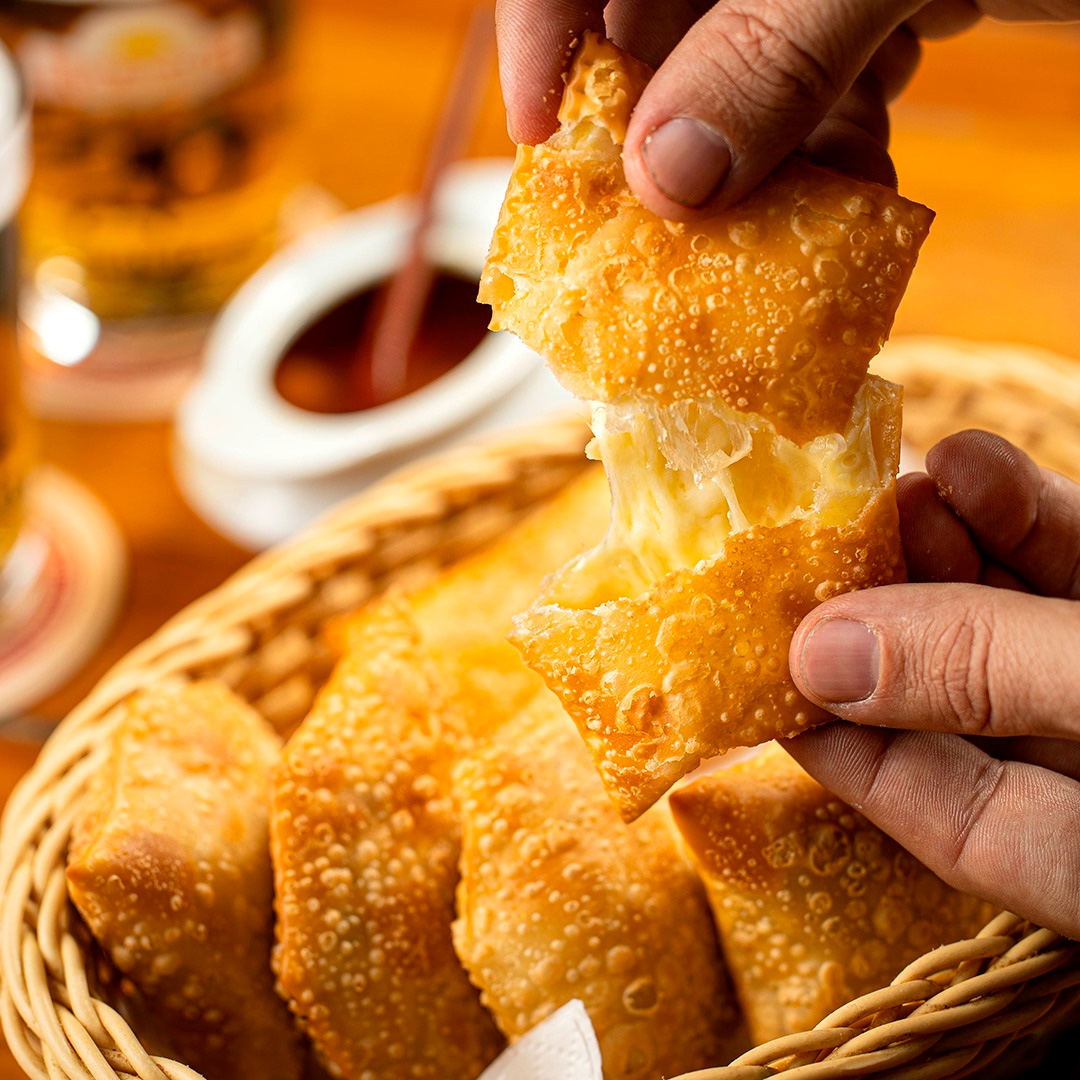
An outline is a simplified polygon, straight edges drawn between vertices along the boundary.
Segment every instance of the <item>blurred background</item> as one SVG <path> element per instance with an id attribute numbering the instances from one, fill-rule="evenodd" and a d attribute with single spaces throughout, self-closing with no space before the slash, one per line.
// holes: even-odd
<path id="1" fill-rule="evenodd" d="M 33 174 L 18 218 L 0 214 L 0 561 L 0 800 L 33 759 L 40 742 L 110 666 L 183 606 L 219 584 L 265 542 L 287 535 L 328 503 L 432 445 L 563 405 L 529 357 L 479 350 L 485 319 L 470 297 L 510 154 L 489 32 L 491 8 L 462 0 L 157 0 L 154 4 L 0 0 L 0 36 L 22 67 L 34 97 Z M 1045 463 L 1080 474 L 1080 28 L 984 24 L 959 39 L 927 45 L 921 70 L 893 112 L 893 150 L 902 192 L 938 214 L 880 368 L 908 384 L 908 430 L 918 451 L 949 430 L 988 425 L 1026 442 Z M 417 387 L 349 373 L 350 358 L 366 349 L 370 368 L 379 346 L 363 337 L 372 312 L 391 304 L 378 283 L 415 256 L 417 220 L 441 268 L 422 319 L 416 309 L 432 282 L 422 268 L 393 301 L 418 333 L 413 360 L 426 386 L 380 426 L 371 407 Z M 0 202 L 19 186 L 19 109 L 11 94 L 9 116 L 0 104 Z M 21 1075 L 0 1051 L 0 1080 Z M 420 193 L 420 203 L 384 202 Z"/>

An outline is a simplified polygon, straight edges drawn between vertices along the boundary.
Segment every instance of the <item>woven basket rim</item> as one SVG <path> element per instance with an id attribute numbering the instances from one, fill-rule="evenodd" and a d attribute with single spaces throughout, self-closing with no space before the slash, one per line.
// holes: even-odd
<path id="1" fill-rule="evenodd" d="M 198 1073 L 179 1063 L 151 1056 L 121 1014 L 91 992 L 87 958 L 74 933 L 63 869 L 74 804 L 95 765 L 93 754 L 115 706 L 141 687 L 242 654 L 252 646 L 255 627 L 272 614 L 291 610 L 314 586 L 316 575 L 348 558 L 370 555 L 381 529 L 409 530 L 446 516 L 455 496 L 474 509 L 485 493 L 509 493 L 525 474 L 580 470 L 587 430 L 575 415 L 470 444 L 402 470 L 345 503 L 295 539 L 257 557 L 219 587 L 183 610 L 114 666 L 54 732 L 8 802 L 0 826 L 0 1024 L 15 1059 L 34 1080 L 141 1077 L 145 1080 L 201 1080 Z M 848 1003 L 811 1030 L 758 1046 L 729 1065 L 693 1075 L 701 1080 L 739 1080 L 784 1074 L 800 1080 L 871 1074 L 910 1080 L 971 1074 L 1003 1050 L 1010 1039 L 1061 1013 L 1080 992 L 1080 945 L 1002 912 L 974 938 L 944 946 L 912 963 L 892 984 Z"/>

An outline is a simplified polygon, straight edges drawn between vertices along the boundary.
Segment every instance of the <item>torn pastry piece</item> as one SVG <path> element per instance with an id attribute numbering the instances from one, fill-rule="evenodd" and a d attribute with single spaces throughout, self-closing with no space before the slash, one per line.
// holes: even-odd
<path id="1" fill-rule="evenodd" d="M 593 1023 L 601 1048 L 605 1076 L 615 1080 L 651 1080 L 725 1062 L 746 1047 L 699 880 L 678 850 L 666 805 L 658 806 L 630 827 L 622 822 L 603 789 L 572 724 L 555 697 L 543 689 L 526 707 L 465 757 L 455 773 L 463 820 L 462 875 L 454 934 L 455 947 L 504 1033 L 513 1041 L 569 1000 L 581 999 Z"/>
<path id="2" fill-rule="evenodd" d="M 460 834 L 447 776 L 465 727 L 444 677 L 424 651 L 404 603 L 388 599 L 351 630 L 352 646 L 286 749 L 274 778 L 271 837 L 279 921 L 275 962 L 280 988 L 334 1074 L 353 1080 L 376 1076 L 390 1080 L 474 1080 L 504 1043 L 454 953 L 450 935 Z"/>
<path id="3" fill-rule="evenodd" d="M 472 1080 L 503 1043 L 453 951 L 451 932 L 461 828 L 451 793 L 450 770 L 475 733 L 493 727 L 536 693 L 542 683 L 505 639 L 512 615 L 534 595 L 544 575 L 597 540 L 608 517 L 608 490 L 598 469 L 579 479 L 488 548 L 446 570 L 435 581 L 409 594 L 386 597 L 352 618 L 339 632 L 349 651 L 286 749 L 273 786 L 272 832 L 279 915 L 276 963 L 283 990 L 324 1058 L 345 1078 Z"/>
<path id="4" fill-rule="evenodd" d="M 573 716 L 608 789 L 627 821 L 639 814 L 702 760 L 726 750 L 796 733 L 828 717 L 798 694 L 790 677 L 787 652 L 793 632 L 809 610 L 836 593 L 905 579 L 895 500 L 901 405 L 900 388 L 871 376 L 860 391 L 847 429 L 798 446 L 779 435 L 764 418 L 735 412 L 721 402 L 679 402 L 669 406 L 613 405 L 597 410 L 594 452 L 604 459 L 612 490 L 612 523 L 605 542 L 552 577 L 532 608 L 516 619 L 512 639 Z"/>
<path id="5" fill-rule="evenodd" d="M 630 821 L 705 757 L 804 729 L 826 717 L 798 695 L 788 672 L 787 651 L 792 632 L 811 607 L 837 592 L 904 580 L 894 495 L 901 413 L 900 389 L 864 373 L 889 327 L 932 215 L 886 188 L 791 160 L 736 208 L 694 225 L 665 222 L 641 207 L 627 188 L 619 156 L 626 123 L 649 72 L 593 34 L 574 61 L 562 106 L 560 129 L 543 146 L 521 148 L 490 254 L 482 297 L 492 303 L 496 321 L 542 351 L 565 384 L 594 401 L 594 456 L 602 458 L 612 490 L 612 525 L 603 546 L 561 571 L 515 625 L 513 640 L 577 722 L 612 797 Z"/>
<path id="6" fill-rule="evenodd" d="M 270 963 L 273 913 L 267 814 L 270 770 L 280 750 L 280 741 L 263 719 L 221 683 L 167 685 L 144 692 L 123 706 L 100 769 L 93 776 L 74 823 L 67 865 L 69 895 L 117 967 L 145 996 L 172 1045 L 166 1049 L 212 1080 L 298 1078 L 303 1064 L 299 1036 L 283 1003 L 275 994 Z"/>
<path id="7" fill-rule="evenodd" d="M 791 158 L 732 210 L 691 225 L 664 221 L 641 206 L 626 185 L 620 156 L 630 114 L 652 72 L 596 34 L 587 34 L 571 68 L 555 135 L 539 146 L 520 146 L 478 296 L 493 307 L 493 329 L 509 329 L 546 358 L 563 384 L 582 399 L 607 402 L 643 397 L 664 405 L 686 398 L 717 398 L 737 410 L 760 414 L 795 443 L 844 429 L 871 357 L 880 350 L 934 214 L 890 189 Z"/>
<path id="8" fill-rule="evenodd" d="M 810 1028 L 843 1003 L 887 984 L 909 963 L 936 946 L 975 935 L 994 913 L 992 906 L 951 888 L 854 809 L 838 801 L 807 774 L 775 743 L 746 760 L 720 769 L 671 794 L 671 809 L 702 873 L 743 1011 L 755 1043 Z"/>

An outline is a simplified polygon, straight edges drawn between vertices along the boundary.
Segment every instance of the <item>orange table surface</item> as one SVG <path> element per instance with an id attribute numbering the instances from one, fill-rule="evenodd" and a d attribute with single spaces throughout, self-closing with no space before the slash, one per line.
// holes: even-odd
<path id="1" fill-rule="evenodd" d="M 904 194 L 934 207 L 938 216 L 897 321 L 895 333 L 936 333 L 1026 342 L 1080 357 L 1080 28 L 1008 27 L 986 23 L 959 39 L 927 46 L 921 71 L 894 110 L 893 150 Z M 471 5 L 467 0 L 297 0 L 297 158 L 308 176 L 354 207 L 418 186 L 426 147 Z M 205 526 L 181 500 L 169 470 L 169 424 L 106 425 L 44 424 L 42 455 L 77 476 L 106 502 L 126 534 L 132 555 L 127 603 L 108 641 L 81 674 L 39 706 L 32 736 L 63 715 L 112 663 L 186 603 L 213 587 L 244 563 L 248 555 Z M 468 152 L 474 155 L 510 154 L 493 67 L 487 97 Z M 34 745 L 0 740 L 0 799 L 32 761 Z M 0 1080 L 23 1076 L 0 1046 Z"/>

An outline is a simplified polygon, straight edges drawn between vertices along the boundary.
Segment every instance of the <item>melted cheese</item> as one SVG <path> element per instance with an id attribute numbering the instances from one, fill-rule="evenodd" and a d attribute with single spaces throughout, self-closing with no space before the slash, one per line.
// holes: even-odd
<path id="1" fill-rule="evenodd" d="M 870 498 L 894 479 L 885 448 L 885 429 L 899 423 L 900 398 L 896 387 L 871 376 L 860 390 L 846 431 L 822 435 L 801 446 L 778 434 L 771 423 L 759 414 L 737 412 L 720 399 L 679 401 L 669 405 L 638 401 L 594 405 L 591 455 L 603 462 L 612 492 L 612 521 L 602 545 L 581 557 L 553 582 L 546 598 L 567 607 L 588 608 L 608 600 L 640 595 L 669 573 L 722 557 L 727 537 L 754 527 L 776 527 L 801 518 L 819 526 L 837 526 L 856 519 Z"/>

